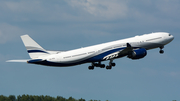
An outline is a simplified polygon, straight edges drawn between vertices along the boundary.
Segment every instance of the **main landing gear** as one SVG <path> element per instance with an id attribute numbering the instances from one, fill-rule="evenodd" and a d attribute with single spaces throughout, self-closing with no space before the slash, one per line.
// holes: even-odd
<path id="1" fill-rule="evenodd" d="M 164 53 L 164 50 L 161 50 L 165 47 L 163 46 L 161 46 L 160 49 L 159 53 L 162 54 Z"/>
<path id="2" fill-rule="evenodd" d="M 95 66 L 96 67 L 105 68 L 105 64 L 101 64 L 101 62 L 95 63 L 93 62 L 91 66 L 88 67 L 89 70 L 93 70 Z"/>
<path id="3" fill-rule="evenodd" d="M 106 67 L 107 70 L 112 69 L 112 65 L 113 67 L 117 64 L 113 63 L 113 60 L 110 60 L 109 65 L 105 66 L 105 65 L 106 64 L 101 64 L 101 62 L 95 63 L 93 62 L 91 66 L 88 67 L 89 70 L 93 70 L 95 66 L 96 67 L 105 68 Z"/>
<path id="4" fill-rule="evenodd" d="M 106 66 L 107 71 L 108 69 L 112 69 L 112 65 L 113 67 L 117 64 L 113 63 L 113 59 L 112 61 L 111 59 L 108 66 Z"/>

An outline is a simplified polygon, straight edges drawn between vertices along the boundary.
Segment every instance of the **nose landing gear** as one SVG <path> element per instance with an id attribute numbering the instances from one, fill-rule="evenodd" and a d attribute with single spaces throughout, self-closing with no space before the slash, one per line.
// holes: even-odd
<path id="1" fill-rule="evenodd" d="M 159 53 L 162 54 L 164 53 L 164 50 L 160 50 Z"/>
<path id="2" fill-rule="evenodd" d="M 161 50 L 165 47 L 163 46 L 161 46 L 160 49 L 159 53 L 162 54 L 164 53 L 164 50 Z"/>

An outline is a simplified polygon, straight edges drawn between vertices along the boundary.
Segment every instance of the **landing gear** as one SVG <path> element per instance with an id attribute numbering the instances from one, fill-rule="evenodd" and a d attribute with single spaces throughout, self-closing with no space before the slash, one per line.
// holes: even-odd
<path id="1" fill-rule="evenodd" d="M 164 50 L 160 50 L 159 53 L 162 54 L 164 53 Z"/>
<path id="2" fill-rule="evenodd" d="M 115 66 L 117 64 L 113 63 L 113 59 L 112 61 L 111 59 L 108 66 L 106 66 L 107 71 L 108 69 L 112 69 L 112 66 Z"/>
<path id="3" fill-rule="evenodd" d="M 164 53 L 164 50 L 161 50 L 165 47 L 163 46 L 161 46 L 160 49 L 159 53 L 162 54 Z"/>
<path id="4" fill-rule="evenodd" d="M 105 64 L 101 64 L 101 62 L 97 62 L 99 63 L 93 63 L 94 66 L 102 68 L 105 68 Z"/>
<path id="5" fill-rule="evenodd" d="M 101 62 L 95 63 L 93 62 L 91 66 L 88 67 L 89 70 L 93 70 L 95 66 L 96 67 L 105 68 L 106 67 L 107 70 L 112 69 L 112 67 L 116 66 L 115 62 L 114 64 L 112 59 L 111 61 L 110 59 L 109 65 L 105 66 L 105 65 L 106 64 L 101 64 Z"/>
<path id="6" fill-rule="evenodd" d="M 111 63 L 111 66 L 116 66 L 116 64 L 115 63 Z"/>
<path id="7" fill-rule="evenodd" d="M 103 64 L 99 67 L 101 68 L 105 68 L 105 64 Z"/>
<path id="8" fill-rule="evenodd" d="M 91 64 L 93 65 L 88 67 L 89 70 L 93 70 L 95 66 L 96 67 L 105 68 L 105 64 L 101 64 L 101 62 L 97 62 L 99 63 L 93 63 Z"/>
<path id="9" fill-rule="evenodd" d="M 89 70 L 93 70 L 94 68 L 94 66 L 89 66 L 88 68 Z"/>
<path id="10" fill-rule="evenodd" d="M 112 66 L 106 66 L 107 71 L 108 69 L 112 69 Z"/>

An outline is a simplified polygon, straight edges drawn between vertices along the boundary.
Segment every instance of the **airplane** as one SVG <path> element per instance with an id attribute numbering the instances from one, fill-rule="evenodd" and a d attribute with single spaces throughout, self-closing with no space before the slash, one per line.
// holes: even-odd
<path id="1" fill-rule="evenodd" d="M 88 68 L 89 70 L 93 70 L 95 66 L 96 67 L 105 68 L 109 70 L 110 69 L 116 65 L 113 61 L 115 59 L 127 56 L 129 58 L 133 60 L 144 58 L 147 54 L 147 50 L 153 49 L 156 48 L 160 48 L 160 49 L 159 53 L 163 54 L 164 52 L 163 48 L 174 39 L 174 36 L 166 32 L 157 32 L 155 33 L 146 34 L 139 36 L 137 36 L 125 39 L 109 42 L 91 46 L 86 47 L 67 51 L 50 51 L 46 50 L 43 48 L 30 37 L 27 35 L 22 35 L 21 38 L 28 52 L 31 59 L 23 60 L 9 60 L 6 62 L 26 62 L 30 64 L 35 64 L 47 66 L 64 67 L 73 66 L 82 64 L 87 63 L 91 63 L 91 64 Z M 105 61 L 106 61 L 109 60 L 109 64 L 106 66 L 100 62 Z"/>

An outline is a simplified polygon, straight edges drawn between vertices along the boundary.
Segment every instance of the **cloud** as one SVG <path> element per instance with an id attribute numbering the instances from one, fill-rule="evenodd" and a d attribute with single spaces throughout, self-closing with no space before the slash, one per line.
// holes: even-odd
<path id="1" fill-rule="evenodd" d="M 6 23 L 1 23 L 0 26 L 0 44 L 6 43 L 8 41 L 14 39 L 14 37 L 18 36 L 23 34 L 23 31 L 19 28 L 16 26 L 11 25 Z"/>
<path id="2" fill-rule="evenodd" d="M 12 25 L 17 28 L 25 30 L 28 33 L 38 33 L 38 35 L 41 33 L 47 33 L 45 34 L 52 33 L 58 35 L 63 35 L 61 33 L 66 33 L 66 35 L 76 34 L 91 35 L 101 35 L 100 36 L 116 34 L 116 35 L 120 35 L 121 38 L 133 36 L 137 34 L 153 32 L 158 31 L 167 31 L 163 29 L 173 29 L 169 26 L 173 26 L 173 28 L 177 28 L 180 20 L 176 20 L 172 18 L 180 19 L 176 15 L 180 16 L 175 13 L 180 7 L 178 1 L 176 0 L 172 2 L 168 0 L 162 1 L 164 0 L 151 1 L 153 0 L 145 0 L 147 1 L 139 0 L 135 1 L 131 0 L 110 0 L 112 1 L 106 0 L 72 0 L 50 1 L 38 1 L 34 0 L 28 1 L 23 1 L 19 0 L 17 1 L 9 0 L 7 1 L 0 1 L 0 23 L 5 23 L 9 25 Z M 0 30 L 1 35 L 5 31 Z M 46 29 L 46 32 L 41 31 Z"/>
<path id="3" fill-rule="evenodd" d="M 70 22 L 77 21 L 81 22 L 84 21 L 88 22 L 97 21 L 105 21 L 110 20 L 121 21 L 131 20 L 131 24 L 133 25 L 133 21 L 138 21 L 139 24 L 146 23 L 150 23 L 152 24 L 160 21 L 165 24 L 168 24 L 172 20 L 175 22 L 173 19 L 170 20 L 169 18 L 179 19 L 180 13 L 179 16 L 177 11 L 180 9 L 180 4 L 178 0 L 171 1 L 167 0 L 155 0 L 157 1 L 147 0 L 146 1 L 140 0 L 135 1 L 129 0 L 110 0 L 112 1 L 106 0 L 70 0 L 52 1 L 54 2 L 49 1 L 43 2 L 45 1 L 38 1 L 34 0 L 28 1 L 13 1 L 9 0 L 11 1 L 0 1 L 0 18 L 7 19 L 20 22 L 26 21 L 47 22 L 72 21 Z"/>
<path id="4" fill-rule="evenodd" d="M 178 15 L 179 18 L 180 14 L 179 16 L 180 12 L 176 12 L 179 10 L 180 10 L 180 1 L 178 0 L 172 0 L 174 1 L 171 0 L 158 0 L 156 4 L 157 8 L 163 13 L 170 16 L 170 17 L 174 17 L 172 16 L 176 17 L 178 17 L 173 15 Z M 163 3 L 161 2 L 163 1 Z"/>
<path id="5" fill-rule="evenodd" d="M 68 2 L 72 7 L 82 9 L 87 12 L 94 16 L 103 19 L 101 18 L 110 19 L 119 18 L 119 17 L 121 18 L 126 17 L 128 10 L 128 8 L 126 4 L 123 0 L 120 1 L 116 0 L 111 1 L 107 0 L 72 0 L 68 1 Z"/>
<path id="6" fill-rule="evenodd" d="M 39 13 L 39 10 L 41 10 L 40 3 L 38 2 L 31 1 L 33 2 L 25 1 L 27 2 L 23 1 L 0 1 L 1 13 L 0 12 L 1 18 L 8 19 L 10 19 L 10 21 L 28 21 L 31 16 L 29 18 L 28 15 L 35 13 Z"/>
<path id="7" fill-rule="evenodd" d="M 154 1 L 150 0 L 142 1 L 144 0 L 139 0 L 137 1 L 130 1 L 128 2 L 129 15 L 132 15 L 133 18 L 138 19 L 145 21 L 145 20 L 149 20 L 149 22 L 153 22 L 154 23 L 158 21 L 162 21 L 163 24 L 164 20 L 166 23 L 168 19 L 168 23 L 170 18 L 172 22 L 172 20 L 176 21 L 175 20 L 179 19 L 180 13 L 176 11 L 180 10 L 180 1 L 178 0 L 158 0 Z M 177 18 L 177 19 L 173 19 L 173 18 Z"/>
<path id="8" fill-rule="evenodd" d="M 38 1 L 22 1 L 18 2 L 4 2 L 4 3 L 9 10 L 13 12 L 26 12 L 31 13 L 35 11 L 36 10 L 37 11 L 41 11 L 42 10 L 40 6 L 41 6 L 41 3 Z"/>
<path id="9" fill-rule="evenodd" d="M 63 0 L 61 1 L 53 1 L 55 2 L 49 1 L 45 1 L 47 2 L 41 1 L 32 0 L 30 1 L 15 1 L 11 0 L 13 1 L 0 1 L 0 18 L 7 19 L 5 20 L 10 19 L 10 21 L 21 22 L 26 22 L 31 21 L 42 22 L 57 21 L 61 21 L 68 18 L 70 19 L 72 15 L 71 14 L 72 12 L 70 11 L 69 13 L 70 8 Z M 8 15 L 8 19 L 7 17 Z"/>

